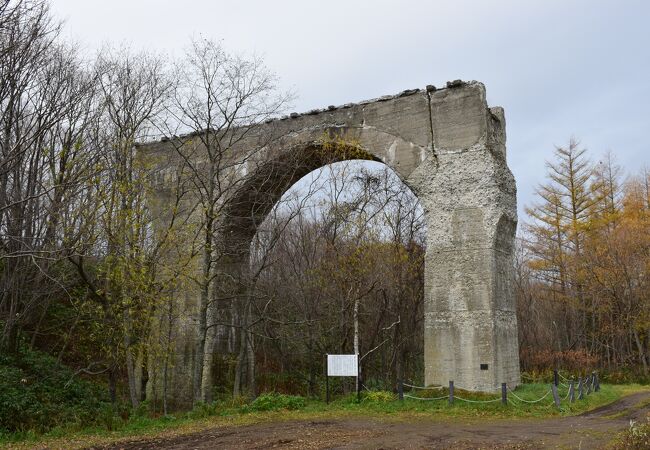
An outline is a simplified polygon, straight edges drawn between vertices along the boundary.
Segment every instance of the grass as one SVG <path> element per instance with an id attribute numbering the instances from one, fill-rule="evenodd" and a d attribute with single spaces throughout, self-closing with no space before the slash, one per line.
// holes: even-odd
<path id="1" fill-rule="evenodd" d="M 500 394 L 479 394 L 456 389 L 455 394 L 456 399 L 453 405 L 449 405 L 446 399 L 429 401 L 425 400 L 413 400 L 407 398 L 403 401 L 365 402 L 357 403 L 344 398 L 333 403 L 328 410 L 390 415 L 404 413 L 410 416 L 446 418 L 481 418 L 485 417 L 500 418 L 541 418 L 574 415 L 582 413 L 615 401 L 625 395 L 647 389 L 639 385 L 601 385 L 601 390 L 571 404 L 567 400 L 563 400 L 559 409 L 554 405 L 552 395 L 548 395 L 540 403 L 530 404 L 516 400 L 509 392 L 509 405 L 504 405 L 500 402 Z M 525 400 L 534 400 L 542 397 L 550 390 L 550 384 L 523 384 L 515 390 L 516 395 Z M 320 402 L 308 405 L 303 411 L 328 411 L 327 407 Z M 418 395 L 424 397 L 438 397 L 447 395 L 447 389 L 440 391 L 427 391 Z M 491 403 L 464 402 L 459 398 L 476 401 L 499 400 Z M 566 396 L 568 389 L 560 386 L 559 392 L 561 399 Z"/>
<path id="2" fill-rule="evenodd" d="M 136 416 L 125 422 L 119 422 L 111 432 L 104 427 L 77 429 L 57 428 L 45 434 L 26 433 L 0 436 L 0 447 L 21 449 L 35 446 L 53 448 L 76 448 L 113 443 L 134 438 L 162 438 L 197 432 L 216 426 L 236 426 L 264 422 L 280 422 L 290 420 L 326 420 L 362 417 L 388 421 L 439 420 L 450 420 L 461 418 L 465 420 L 542 418 L 575 415 L 612 402 L 625 395 L 649 389 L 638 385 L 612 385 L 602 384 L 601 390 L 571 404 L 564 400 L 559 409 L 554 406 L 551 394 L 537 404 L 513 403 L 503 406 L 500 402 L 488 403 L 476 403 L 464 402 L 457 399 L 486 400 L 500 398 L 500 394 L 479 394 L 456 390 L 455 394 L 457 398 L 453 405 L 448 405 L 447 400 L 427 401 L 406 399 L 401 403 L 393 393 L 381 392 L 365 393 L 361 402 L 357 403 L 356 396 L 348 396 L 339 398 L 329 404 L 319 400 L 270 394 L 261 400 L 242 406 L 236 402 L 223 402 L 202 406 L 189 413 L 183 413 L 173 416 L 153 418 L 142 416 Z M 547 392 L 550 386 L 546 384 L 524 384 L 514 392 L 520 397 L 526 399 L 538 399 Z M 443 396 L 444 391 L 427 391 L 429 396 Z M 564 397 L 568 390 L 560 386 L 560 396 Z"/>

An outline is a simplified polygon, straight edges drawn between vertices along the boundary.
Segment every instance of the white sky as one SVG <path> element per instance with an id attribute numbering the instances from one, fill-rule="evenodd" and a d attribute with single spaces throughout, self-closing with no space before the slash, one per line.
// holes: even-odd
<path id="1" fill-rule="evenodd" d="M 282 87 L 293 89 L 298 95 L 293 110 L 300 111 L 372 98 L 430 84 L 441 86 L 449 79 L 479 80 L 486 84 L 489 105 L 505 107 L 507 123 L 509 164 L 517 179 L 520 212 L 523 205 L 531 202 L 533 187 L 544 179 L 544 161 L 552 157 L 553 146 L 564 144 L 574 134 L 596 159 L 610 148 L 620 164 L 631 173 L 650 163 L 650 22 L 650 1 L 640 0 L 457 0 L 453 1 L 377 0 L 241 0 L 176 0 L 52 0 L 55 15 L 66 20 L 66 33 L 92 52 L 104 42 L 126 43 L 179 56 L 192 35 L 220 39 L 230 51 L 259 53 L 282 80 Z"/>

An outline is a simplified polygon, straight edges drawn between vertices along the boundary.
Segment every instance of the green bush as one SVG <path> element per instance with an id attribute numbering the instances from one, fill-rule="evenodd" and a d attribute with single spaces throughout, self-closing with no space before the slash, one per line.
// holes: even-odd
<path id="1" fill-rule="evenodd" d="M 96 417 L 98 423 L 109 431 L 115 430 L 119 425 L 117 418 L 117 412 L 115 407 L 110 403 L 106 403 L 101 406 L 97 412 L 98 413 Z"/>
<path id="2" fill-rule="evenodd" d="M 642 384 L 650 384 L 650 376 L 646 375 L 641 367 L 627 367 L 610 370 L 603 368 L 595 367 L 591 369 L 597 372 L 601 383 L 618 384 L 631 384 L 635 383 Z M 551 383 L 554 378 L 554 374 L 553 369 L 548 368 L 543 370 L 534 370 L 521 373 L 522 381 L 526 382 L 541 383 Z M 591 370 L 580 370 L 572 371 L 561 368 L 558 372 L 564 377 L 577 379 L 578 376 L 586 377 L 591 374 Z"/>
<path id="3" fill-rule="evenodd" d="M 129 416 L 136 418 L 144 418 L 149 417 L 150 409 L 151 411 L 151 406 L 149 400 L 144 400 L 137 406 L 139 407 L 133 408 L 130 412 Z"/>
<path id="4" fill-rule="evenodd" d="M 198 402 L 193 408 L 192 410 L 187 413 L 187 417 L 191 419 L 198 419 L 207 417 L 215 415 L 217 412 L 218 405 L 216 402 L 210 403 Z"/>
<path id="5" fill-rule="evenodd" d="M 263 394 L 258 397 L 249 405 L 242 408 L 242 412 L 259 411 L 270 411 L 282 409 L 293 410 L 302 409 L 305 405 L 305 398 L 298 396 L 288 395 L 272 392 L 270 393 Z"/>
<path id="6" fill-rule="evenodd" d="M 397 398 L 392 392 L 380 390 L 381 391 L 369 391 L 365 393 L 362 401 L 365 403 L 385 403 L 393 401 Z"/>
<path id="7" fill-rule="evenodd" d="M 629 384 L 633 383 L 646 384 L 650 384 L 650 377 L 643 372 L 642 368 L 637 367 L 625 368 L 615 370 L 598 372 L 601 382 L 613 384 Z"/>
<path id="8" fill-rule="evenodd" d="M 68 368 L 61 365 L 53 358 L 43 353 L 34 351 L 25 351 L 15 356 L 0 355 L 0 432 L 9 433 L 31 431 L 43 433 L 57 426 L 83 426 L 97 423 L 101 416 L 101 412 L 107 401 L 105 390 L 94 384 L 80 379 Z"/>

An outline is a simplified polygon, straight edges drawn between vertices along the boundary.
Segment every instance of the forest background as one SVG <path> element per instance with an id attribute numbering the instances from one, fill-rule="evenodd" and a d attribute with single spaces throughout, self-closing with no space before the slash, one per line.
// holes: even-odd
<path id="1" fill-rule="evenodd" d="M 173 219 L 168 227 L 155 227 L 158 218 L 146 206 L 152 188 L 146 162 L 138 158 L 137 143 L 211 128 L 227 133 L 242 125 L 254 125 L 287 112 L 292 100 L 260 58 L 228 53 L 219 43 L 203 39 L 191 40 L 185 56 L 174 61 L 153 53 L 107 46 L 93 59 L 61 38 L 62 24 L 53 17 L 45 0 L 2 1 L 0 5 L 0 413 L 4 430 L 47 427 L 67 416 L 90 422 L 98 408 L 110 403 L 168 413 L 167 381 L 160 401 L 146 401 L 152 359 L 167 370 L 174 360 L 170 332 L 181 319 L 173 301 L 187 287 L 211 293 L 219 282 L 219 258 L 210 237 L 220 217 L 219 202 L 227 193 L 199 178 L 174 186 Z M 419 201 L 394 173 L 380 164 L 349 161 L 328 165 L 304 178 L 284 195 L 260 228 L 252 244 L 251 279 L 246 296 L 229 302 L 229 327 L 211 361 L 215 376 L 201 393 L 201 368 L 195 369 L 196 402 L 228 396 L 250 396 L 270 391 L 317 396 L 323 386 L 323 354 L 336 352 L 360 354 L 363 382 L 368 388 L 394 389 L 397 379 L 422 380 L 423 325 L 423 271 L 426 231 Z M 519 223 L 515 265 L 521 369 L 532 378 L 558 367 L 571 372 L 586 367 L 598 368 L 608 381 L 648 381 L 650 336 L 650 173 L 645 169 L 626 174 L 616 163 L 615 153 L 592 154 L 575 139 L 549 150 L 546 177 Z M 184 223 L 179 208 L 200 184 L 196 207 L 203 211 L 199 223 Z M 207 137 L 215 179 L 228 146 Z M 208 335 L 202 308 L 196 308 L 197 352 Z M 187 265 L 202 256 L 201 277 Z M 193 232 L 190 249 L 177 250 Z"/>

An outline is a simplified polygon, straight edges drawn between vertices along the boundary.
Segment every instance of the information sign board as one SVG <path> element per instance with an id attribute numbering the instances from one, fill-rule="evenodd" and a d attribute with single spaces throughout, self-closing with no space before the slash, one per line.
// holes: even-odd
<path id="1" fill-rule="evenodd" d="M 335 355 L 327 354 L 327 376 L 351 376 L 355 377 L 358 376 L 358 359 L 356 354 L 344 355 Z"/>

